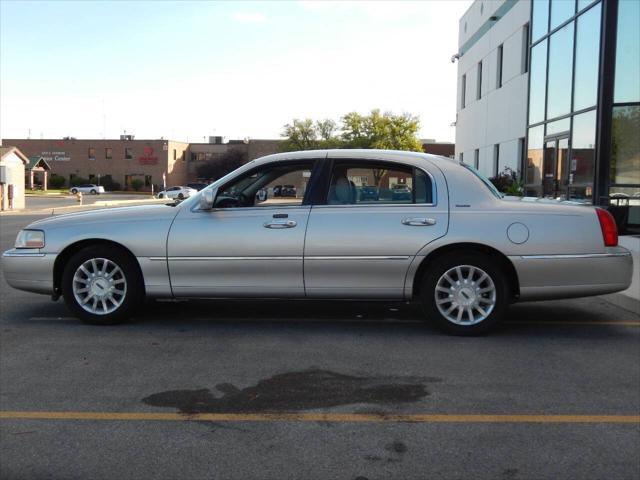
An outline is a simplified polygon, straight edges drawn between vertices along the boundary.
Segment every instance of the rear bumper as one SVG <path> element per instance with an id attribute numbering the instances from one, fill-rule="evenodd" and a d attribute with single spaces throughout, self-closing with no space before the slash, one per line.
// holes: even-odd
<path id="1" fill-rule="evenodd" d="M 53 294 L 53 269 L 56 255 L 40 253 L 36 250 L 12 249 L 3 253 L 2 258 L 2 267 L 4 276 L 8 284 L 17 289 L 35 293 L 48 294 Z"/>
<path id="2" fill-rule="evenodd" d="M 520 300 L 541 300 L 590 296 L 618 292 L 628 288 L 632 281 L 633 263 L 631 253 L 623 247 L 609 247 L 605 253 L 593 254 L 565 255 L 539 255 L 513 256 L 509 257 L 515 268 L 518 276 L 520 287 Z"/>

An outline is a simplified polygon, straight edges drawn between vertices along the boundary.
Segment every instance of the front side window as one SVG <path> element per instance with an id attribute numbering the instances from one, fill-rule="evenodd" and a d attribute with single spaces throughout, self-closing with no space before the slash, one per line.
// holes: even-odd
<path id="1" fill-rule="evenodd" d="M 280 162 L 259 168 L 237 178 L 220 187 L 213 208 L 271 207 L 276 208 L 283 206 L 296 206 L 302 204 L 313 166 L 314 161 L 304 161 L 302 162 L 286 163 Z"/>
<path id="2" fill-rule="evenodd" d="M 377 162 L 336 162 L 333 169 L 327 199 L 328 205 L 386 204 L 394 204 L 433 203 L 433 197 L 431 179 L 424 171 L 410 166 Z"/>

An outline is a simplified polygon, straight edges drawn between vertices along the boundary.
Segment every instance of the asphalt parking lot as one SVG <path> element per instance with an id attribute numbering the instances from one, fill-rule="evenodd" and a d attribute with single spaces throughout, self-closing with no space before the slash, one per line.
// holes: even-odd
<path id="1" fill-rule="evenodd" d="M 48 297 L 13 290 L 0 278 L 0 478 L 131 479 L 506 479 L 640 479 L 640 318 L 599 298 L 513 305 L 504 324 L 490 336 L 475 338 L 448 337 L 421 322 L 419 311 L 409 304 L 294 302 L 150 302 L 132 324 L 112 327 L 84 326 L 70 316 L 61 300 L 53 304 Z M 18 229 L 37 217 L 0 215 L 0 248 L 11 248 Z"/>

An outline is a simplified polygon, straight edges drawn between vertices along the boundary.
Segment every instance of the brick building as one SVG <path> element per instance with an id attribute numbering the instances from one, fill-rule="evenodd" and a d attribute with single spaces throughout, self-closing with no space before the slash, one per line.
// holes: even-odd
<path id="1" fill-rule="evenodd" d="M 74 177 L 105 185 L 110 189 L 130 189 L 132 180 L 139 179 L 144 183 L 143 190 L 150 190 L 153 184 L 156 191 L 163 186 L 163 175 L 166 175 L 166 185 L 181 185 L 197 180 L 197 163 L 214 159 L 232 148 L 241 150 L 249 160 L 273 153 L 278 151 L 279 140 L 234 140 L 227 142 L 220 137 L 211 137 L 211 143 L 190 143 L 167 140 L 136 140 L 130 135 L 124 135 L 119 139 L 4 139 L 4 145 L 17 147 L 29 158 L 43 158 L 51 168 L 51 176 L 63 176 L 67 187 Z"/>

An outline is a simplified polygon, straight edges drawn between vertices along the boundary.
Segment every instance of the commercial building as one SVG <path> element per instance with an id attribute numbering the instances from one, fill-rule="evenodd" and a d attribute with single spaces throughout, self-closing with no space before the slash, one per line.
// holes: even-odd
<path id="1" fill-rule="evenodd" d="M 85 179 L 90 182 L 105 185 L 106 189 L 123 190 L 131 189 L 133 180 L 139 180 L 142 185 L 141 189 L 148 191 L 153 187 L 156 192 L 165 185 L 181 185 L 198 180 L 197 167 L 200 162 L 209 161 L 218 157 L 230 149 L 239 149 L 248 161 L 278 151 L 279 140 L 235 140 L 227 141 L 221 137 L 210 137 L 210 143 L 190 143 L 167 140 L 137 140 L 131 135 L 122 135 L 120 139 L 77 139 L 73 138 L 55 139 L 3 139 L 4 145 L 17 147 L 28 157 L 50 167 L 50 175 L 64 177 L 67 187 L 74 178 Z"/>
<path id="2" fill-rule="evenodd" d="M 487 176 L 494 176 L 507 167 L 517 172 L 524 184 L 526 195 L 562 199 L 609 206 L 623 232 L 640 231 L 640 2 L 633 0 L 476 0 L 460 20 L 458 58 L 458 89 L 456 131 L 456 157 L 476 167 Z"/>

